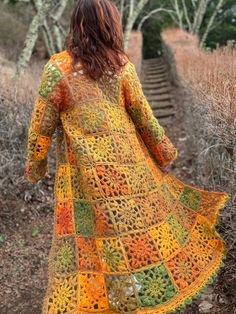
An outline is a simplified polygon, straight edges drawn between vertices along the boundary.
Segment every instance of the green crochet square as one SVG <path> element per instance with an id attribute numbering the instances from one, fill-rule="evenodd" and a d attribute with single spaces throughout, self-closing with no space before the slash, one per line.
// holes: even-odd
<path id="1" fill-rule="evenodd" d="M 171 214 L 167 219 L 167 221 L 171 228 L 178 241 L 181 245 L 184 245 L 188 237 L 189 233 L 186 228 L 182 225 L 180 223 L 176 216 L 176 215 Z"/>
<path id="2" fill-rule="evenodd" d="M 149 105 L 144 97 L 140 96 L 138 100 L 131 104 L 129 108 L 129 113 L 137 129 L 138 128 L 146 127 L 147 124 L 153 114 L 150 105 Z"/>
<path id="3" fill-rule="evenodd" d="M 54 262 L 55 272 L 59 274 L 66 273 L 68 273 L 76 270 L 75 255 L 75 247 L 74 238 L 72 237 L 66 237 L 56 241 L 55 248 L 55 253 Z"/>
<path id="4" fill-rule="evenodd" d="M 48 136 L 52 136 L 53 132 L 54 133 L 56 126 L 56 124 L 59 120 L 59 114 L 55 106 L 51 104 L 47 104 L 47 105 L 44 112 L 43 119 L 42 119 L 39 131 L 41 135 Z"/>
<path id="5" fill-rule="evenodd" d="M 165 133 L 164 129 L 159 123 L 156 117 L 153 115 L 151 119 L 149 121 L 147 125 L 147 129 L 150 133 L 156 144 L 159 144 L 161 141 Z"/>
<path id="6" fill-rule="evenodd" d="M 137 127 L 142 127 L 143 123 L 143 114 L 141 109 L 137 108 L 131 108 L 130 110 L 130 114 L 132 118 L 132 119 Z"/>
<path id="7" fill-rule="evenodd" d="M 92 235 L 94 234 L 93 225 L 94 218 L 93 216 L 93 212 L 90 204 L 79 202 L 74 202 L 74 210 L 75 226 L 76 234 L 81 235 Z"/>
<path id="8" fill-rule="evenodd" d="M 56 66 L 51 63 L 53 62 L 48 61 L 44 67 L 43 73 L 41 79 L 41 81 L 39 89 L 39 94 L 43 99 L 47 100 L 49 95 L 53 90 L 54 87 L 61 78 L 62 76 L 61 72 L 60 72 Z"/>
<path id="9" fill-rule="evenodd" d="M 168 186 L 166 184 L 162 183 L 160 187 L 160 190 L 164 197 L 167 202 L 172 206 L 174 206 L 175 205 L 177 200 L 173 194 L 172 194 L 168 188 Z"/>
<path id="10" fill-rule="evenodd" d="M 201 195 L 200 191 L 195 190 L 188 187 L 185 187 L 179 201 L 181 204 L 187 207 L 193 209 L 191 210 L 197 211 L 199 207 L 201 200 Z"/>
<path id="11" fill-rule="evenodd" d="M 177 292 L 177 291 L 171 280 L 165 267 L 162 263 L 161 265 L 151 267 L 142 271 L 133 273 L 134 280 L 135 282 L 138 295 L 138 300 L 139 306 L 146 307 L 151 307 L 163 304 L 172 298 Z"/>

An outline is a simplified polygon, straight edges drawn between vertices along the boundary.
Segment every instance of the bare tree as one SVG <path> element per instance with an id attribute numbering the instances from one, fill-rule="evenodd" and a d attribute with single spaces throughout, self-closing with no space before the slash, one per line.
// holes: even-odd
<path id="1" fill-rule="evenodd" d="M 183 10 L 181 10 L 179 3 L 179 1 L 178 0 L 174 0 L 170 2 L 172 2 L 172 5 L 175 11 L 177 16 L 178 22 L 180 28 L 183 29 Z"/>
<path id="2" fill-rule="evenodd" d="M 219 12 L 219 11 L 223 6 L 225 2 L 225 0 L 219 0 L 215 9 L 213 12 L 213 13 L 208 22 L 207 26 L 203 35 L 201 39 L 200 46 L 202 47 L 204 44 L 211 29 L 213 25 L 218 12 Z"/>
<path id="3" fill-rule="evenodd" d="M 154 15 L 160 12 L 162 12 L 170 14 L 172 17 L 172 14 L 175 14 L 175 11 L 166 9 L 162 7 L 160 8 L 158 8 L 151 11 L 146 15 L 144 16 L 143 17 L 139 23 L 137 30 L 140 31 L 141 31 L 142 27 L 146 20 L 147 20 Z"/>
<path id="4" fill-rule="evenodd" d="M 200 0 L 199 3 L 198 7 L 195 14 L 193 24 L 191 33 L 192 32 L 194 34 L 199 34 L 199 31 L 203 21 L 203 19 L 206 13 L 208 5 L 210 1 L 211 0 Z"/>
<path id="5" fill-rule="evenodd" d="M 66 33 L 66 32 L 60 22 L 61 18 L 68 3 L 68 0 L 60 0 L 57 6 L 53 12 L 50 16 L 53 22 L 53 31 L 56 42 L 56 46 L 58 51 L 61 51 L 63 46 L 63 41 L 65 37 Z"/>
<path id="6" fill-rule="evenodd" d="M 210 4 L 212 0 L 196 0 L 198 1 L 191 0 L 191 4 L 190 3 L 185 0 L 171 0 L 172 7 L 175 12 L 175 15 L 172 14 L 172 18 L 175 23 L 182 29 L 188 30 L 191 33 L 200 36 L 200 29 L 201 29 L 207 12 Z M 201 46 L 203 46 L 212 27 L 214 23 L 216 16 L 219 11 L 223 6 L 227 0 L 219 0 L 215 7 L 212 14 L 207 22 L 203 35 L 201 39 Z M 189 7 L 191 5 L 191 9 Z M 188 3 L 188 7 L 187 4 Z"/>
<path id="7" fill-rule="evenodd" d="M 194 1 L 192 1 L 193 11 L 194 12 L 192 20 L 191 20 L 189 12 L 189 10 L 186 4 L 186 0 L 180 0 L 182 1 L 176 0 L 171 0 L 172 7 L 176 14 L 177 18 L 177 23 L 178 25 L 181 29 L 185 29 L 184 23 L 184 19 L 186 22 L 188 27 L 188 31 L 194 34 L 198 34 L 200 28 L 202 24 L 203 19 L 207 9 L 207 6 L 210 0 L 198 0 L 198 4 Z"/>
<path id="8" fill-rule="evenodd" d="M 45 18 L 43 22 L 42 28 L 44 41 L 46 47 L 49 54 L 50 55 L 54 54 L 55 52 L 55 45 L 54 45 L 52 33 L 50 28 L 48 25 L 47 19 Z M 32 3 L 35 9 L 36 13 L 39 11 L 43 3 L 42 0 L 32 0 Z"/>
<path id="9" fill-rule="evenodd" d="M 51 27 L 49 27 L 49 23 L 47 19 L 48 18 L 46 18 L 42 27 L 44 40 L 49 56 L 50 55 L 62 50 L 63 44 L 63 40 L 66 36 L 66 32 L 60 22 L 62 16 L 67 5 L 68 1 L 69 0 L 61 0 L 56 3 L 56 4 L 51 12 L 49 16 L 50 18 L 50 23 Z M 42 4 L 42 0 L 32 0 L 34 6 L 37 12 L 40 8 Z"/>
<path id="10" fill-rule="evenodd" d="M 17 64 L 17 68 L 16 75 L 22 74 L 28 65 L 36 42 L 39 34 L 40 29 L 42 29 L 43 38 L 48 54 L 51 55 L 57 52 L 62 50 L 63 46 L 63 41 L 67 33 L 64 29 L 60 22 L 63 13 L 69 0 L 52 1 L 46 0 L 17 0 L 20 2 L 32 3 L 36 13 L 29 27 L 24 46 L 23 50 L 20 56 Z"/>
<path id="11" fill-rule="evenodd" d="M 188 10 L 186 4 L 185 0 L 182 0 L 182 3 L 184 16 L 188 25 L 189 31 L 192 31 L 192 25 L 190 19 Z M 195 9 L 195 3 L 196 2 L 192 1 L 194 7 Z"/>
<path id="12" fill-rule="evenodd" d="M 130 34 L 133 28 L 135 22 L 142 11 L 144 7 L 148 2 L 150 0 L 129 0 L 129 11 L 125 27 L 124 36 L 124 47 L 127 52 L 129 46 L 129 42 Z"/>
<path id="13" fill-rule="evenodd" d="M 49 13 L 49 12 L 51 8 L 51 0 L 44 0 L 37 13 L 34 17 L 29 27 L 22 52 L 20 55 L 17 65 L 17 69 L 16 74 L 19 75 L 23 73 L 27 66 L 30 60 L 34 46 L 38 37 L 39 29 L 44 23 L 45 19 Z"/>
<path id="14" fill-rule="evenodd" d="M 125 0 L 121 0 L 120 3 L 120 12 L 122 20 L 123 20 L 124 10 L 125 4 Z"/>

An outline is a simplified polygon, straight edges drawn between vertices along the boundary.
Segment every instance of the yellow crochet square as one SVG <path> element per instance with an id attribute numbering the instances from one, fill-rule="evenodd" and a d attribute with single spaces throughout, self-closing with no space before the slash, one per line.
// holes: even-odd
<path id="1" fill-rule="evenodd" d="M 177 253 L 181 248 L 178 241 L 177 240 L 170 227 L 166 222 L 165 222 L 151 228 L 149 228 L 148 232 L 152 237 L 157 247 L 160 254 L 163 259 L 164 260 Z"/>
<path id="2" fill-rule="evenodd" d="M 68 164 L 60 164 L 57 171 L 56 184 L 56 191 L 57 199 L 60 200 L 71 199 L 72 197 L 71 180 L 70 165 Z"/>
<path id="3" fill-rule="evenodd" d="M 99 252 L 100 260 L 104 273 L 128 273 L 128 268 L 127 263 L 125 257 L 125 251 L 122 242 L 118 239 L 120 238 L 97 238 L 96 241 L 98 252 Z"/>
<path id="4" fill-rule="evenodd" d="M 38 135 L 37 142 L 35 147 L 35 151 L 34 156 L 35 160 L 42 160 L 46 158 L 49 148 L 51 145 L 52 139 L 49 137 Z"/>
<path id="5" fill-rule="evenodd" d="M 79 309 L 86 311 L 91 311 L 98 310 L 102 311 L 108 308 L 108 302 L 106 288 L 105 284 L 104 275 L 97 272 L 93 272 L 95 273 L 79 273 L 78 280 L 78 296 L 77 296 L 79 304 Z"/>

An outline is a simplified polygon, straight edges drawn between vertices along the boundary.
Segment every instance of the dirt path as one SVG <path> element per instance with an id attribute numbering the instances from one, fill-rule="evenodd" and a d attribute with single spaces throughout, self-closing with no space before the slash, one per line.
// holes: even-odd
<path id="1" fill-rule="evenodd" d="M 8 195 L 7 199 L 0 204 L 1 209 L 0 216 L 1 225 L 0 236 L 0 283 L 1 287 L 0 292 L 0 313 L 5 314 L 11 314 L 15 313 L 24 314 L 41 314 L 41 304 L 47 283 L 47 258 L 51 244 L 53 221 L 53 210 L 51 205 L 52 199 L 53 180 L 49 181 L 45 181 L 32 188 L 26 181 L 21 182 L 21 194 L 17 195 L 17 200 L 8 201 L 12 197 Z"/>

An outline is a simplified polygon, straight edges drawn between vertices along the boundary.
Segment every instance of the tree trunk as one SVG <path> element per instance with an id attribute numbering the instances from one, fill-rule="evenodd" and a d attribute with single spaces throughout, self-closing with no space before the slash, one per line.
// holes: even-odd
<path id="1" fill-rule="evenodd" d="M 185 0 L 182 0 L 183 9 L 185 18 L 188 25 L 189 32 L 193 31 L 192 30 L 192 26 L 188 12 L 188 11 Z"/>
<path id="2" fill-rule="evenodd" d="M 149 19 L 149 18 L 155 14 L 160 12 L 164 12 L 169 14 L 176 13 L 172 10 L 171 10 L 163 8 L 158 8 L 156 9 L 155 9 L 151 11 L 146 15 L 142 18 L 138 26 L 137 30 L 140 31 L 141 31 L 143 25 L 145 21 Z"/>
<path id="3" fill-rule="evenodd" d="M 182 21 L 183 17 L 183 12 L 180 10 L 179 5 L 177 0 L 175 0 L 174 3 L 175 10 L 177 15 L 179 27 L 182 29 L 184 28 L 183 25 L 183 19 Z"/>
<path id="4" fill-rule="evenodd" d="M 215 20 L 216 16 L 218 12 L 222 7 L 224 4 L 225 0 L 219 0 L 219 1 L 209 21 L 206 28 L 204 33 L 201 39 L 200 46 L 200 47 L 204 47 L 203 46 L 207 38 L 213 24 Z"/>
<path id="5" fill-rule="evenodd" d="M 53 31 L 56 41 L 56 46 L 58 51 L 61 51 L 63 48 L 63 38 L 62 38 L 63 36 L 57 23 L 54 23 L 53 27 Z"/>
<path id="6" fill-rule="evenodd" d="M 44 43 L 48 53 L 48 55 L 51 55 L 55 53 L 55 47 L 51 31 L 48 25 L 47 20 L 48 19 L 45 19 L 42 27 Z M 42 6 L 42 0 L 32 0 L 36 12 L 38 12 L 39 11 L 41 6 Z"/>
<path id="7" fill-rule="evenodd" d="M 124 37 L 124 47 L 125 51 L 127 51 L 129 47 L 129 40 L 131 32 L 133 28 L 133 26 L 137 18 L 146 4 L 147 4 L 149 0 L 139 0 L 135 8 L 135 5 L 134 0 L 130 0 L 130 7 L 129 14 L 125 28 Z"/>
<path id="8" fill-rule="evenodd" d="M 200 0 L 198 8 L 195 16 L 193 25 L 192 29 L 192 33 L 198 35 L 199 33 L 200 28 L 202 24 L 204 16 L 206 12 L 208 4 L 209 4 L 210 0 Z"/>
<path id="9" fill-rule="evenodd" d="M 63 40 L 64 34 L 65 33 L 61 32 L 61 27 L 59 26 L 59 22 L 66 7 L 68 2 L 68 0 L 60 0 L 60 2 L 56 11 L 51 14 L 51 17 L 53 21 L 53 31 L 56 41 L 57 50 L 60 51 L 63 49 Z"/>
<path id="10" fill-rule="evenodd" d="M 56 20 L 56 22 L 60 20 L 63 14 L 68 2 L 68 0 L 60 0 L 58 4 L 58 6 L 53 14 L 51 14 L 51 18 L 52 17 L 55 22 Z"/>
<path id="11" fill-rule="evenodd" d="M 124 50 L 127 51 L 128 51 L 129 45 L 129 41 L 131 33 L 134 23 L 131 19 L 129 22 L 128 20 L 125 28 L 124 37 Z"/>
<path id="12" fill-rule="evenodd" d="M 50 28 L 48 25 L 46 18 L 44 22 L 43 29 L 44 41 L 49 55 L 51 55 L 55 53 L 56 53 L 56 51 L 53 38 Z"/>
<path id="13" fill-rule="evenodd" d="M 29 63 L 36 42 L 38 37 L 39 28 L 44 24 L 44 21 L 50 10 L 51 6 L 51 0 L 44 0 L 44 1 L 36 15 L 34 17 L 29 27 L 26 37 L 23 50 L 22 51 L 18 60 L 16 73 L 17 75 L 21 75 L 27 67 Z"/>
<path id="14" fill-rule="evenodd" d="M 124 8 L 125 0 L 121 0 L 120 5 L 120 9 L 121 19 L 123 22 Z"/>

